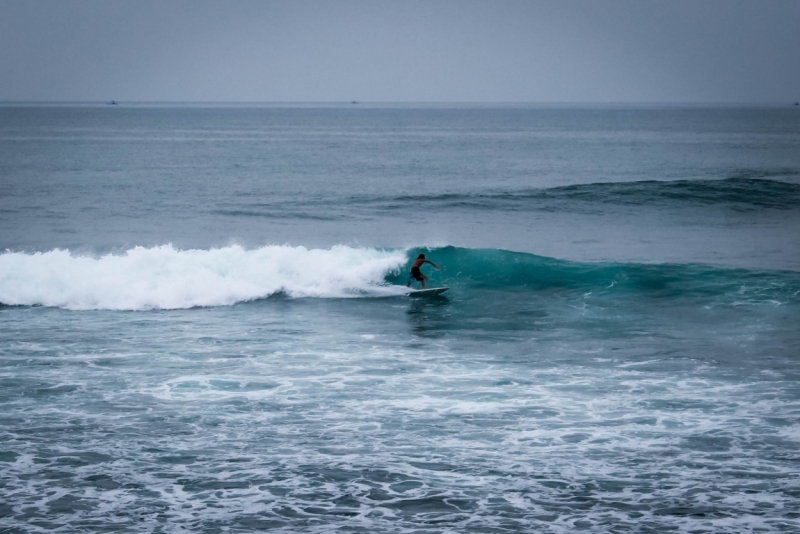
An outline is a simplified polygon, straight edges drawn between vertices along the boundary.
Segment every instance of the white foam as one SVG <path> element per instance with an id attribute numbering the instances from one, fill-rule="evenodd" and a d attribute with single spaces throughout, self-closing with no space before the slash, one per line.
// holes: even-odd
<path id="1" fill-rule="evenodd" d="M 208 250 L 178 250 L 169 245 L 150 248 L 136 247 L 123 253 L 95 257 L 74 255 L 68 249 L 34 253 L 7 252 L 0 255 L 0 302 L 9 305 L 40 305 L 79 310 L 101 309 L 116 310 L 173 309 L 226 305 L 265 297 L 281 292 L 291 297 L 311 297 L 332 298 L 402 294 L 402 290 L 386 285 L 383 280 L 386 274 L 400 268 L 406 260 L 404 252 L 340 246 L 324 249 L 284 246 L 270 246 L 249 250 L 237 245 Z"/>

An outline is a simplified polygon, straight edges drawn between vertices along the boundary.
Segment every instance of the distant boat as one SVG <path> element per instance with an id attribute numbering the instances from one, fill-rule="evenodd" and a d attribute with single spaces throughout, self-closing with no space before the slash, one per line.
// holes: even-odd
<path id="1" fill-rule="evenodd" d="M 118 104 L 115 100 L 111 100 L 113 101 L 108 102 L 108 105 L 118 105 Z"/>
<path id="2" fill-rule="evenodd" d="M 358 102 L 354 100 L 354 101 L 351 102 L 351 104 L 358 104 Z"/>
<path id="3" fill-rule="evenodd" d="M 800 102 L 797 102 L 797 100 L 794 104 L 794 106 L 800 106 Z"/>

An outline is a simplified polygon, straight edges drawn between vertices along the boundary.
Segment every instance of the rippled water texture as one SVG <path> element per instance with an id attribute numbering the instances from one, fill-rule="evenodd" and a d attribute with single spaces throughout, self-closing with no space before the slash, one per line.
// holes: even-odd
<path id="1" fill-rule="evenodd" d="M 520 532 L 800 532 L 800 259 L 796 228 L 800 220 L 800 114 L 781 109 L 335 108 L 114 108 L 0 108 L 0 493 L 0 531 L 5 532 Z M 409 264 L 422 252 L 443 268 L 422 267 L 432 286 L 450 286 L 442 298 L 410 299 L 404 294 Z"/>

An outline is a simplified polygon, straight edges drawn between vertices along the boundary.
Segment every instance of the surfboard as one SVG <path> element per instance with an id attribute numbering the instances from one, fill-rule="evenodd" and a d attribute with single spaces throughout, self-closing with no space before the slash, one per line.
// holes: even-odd
<path id="1" fill-rule="evenodd" d="M 412 291 L 407 294 L 411 297 L 424 297 L 437 295 L 447 291 L 450 287 L 441 287 L 437 288 L 433 288 L 422 290 Z"/>

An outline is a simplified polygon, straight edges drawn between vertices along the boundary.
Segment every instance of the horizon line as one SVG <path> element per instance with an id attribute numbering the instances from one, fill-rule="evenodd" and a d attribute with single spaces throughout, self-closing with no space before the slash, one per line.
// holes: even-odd
<path id="1" fill-rule="evenodd" d="M 303 105 L 315 104 L 336 105 L 356 105 L 360 104 L 375 105 L 397 104 L 406 105 L 580 105 L 728 105 L 798 105 L 798 101 L 786 100 L 752 101 L 605 101 L 489 101 L 433 100 L 429 101 L 423 100 L 394 101 L 388 100 L 236 100 L 76 100 L 32 100 L 0 99 L 0 105 L 5 104 L 109 104 L 113 103 L 120 104 L 216 104 L 236 105 L 259 104 L 278 105 L 282 104 Z"/>

